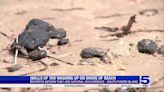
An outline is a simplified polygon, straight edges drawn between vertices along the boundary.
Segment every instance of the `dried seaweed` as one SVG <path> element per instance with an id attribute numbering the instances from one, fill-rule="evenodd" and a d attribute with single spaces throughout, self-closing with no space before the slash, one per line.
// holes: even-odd
<path id="1" fill-rule="evenodd" d="M 114 28 L 102 26 L 100 27 L 95 27 L 95 29 L 107 31 L 114 32 L 116 32 L 119 28 L 116 27 Z"/>
<path id="2" fill-rule="evenodd" d="M 44 71 L 48 69 L 48 65 L 42 61 L 37 61 L 39 62 L 45 67 L 36 71 L 30 72 L 29 73 L 21 74 L 21 76 L 27 75 L 38 72 Z"/>
<path id="3" fill-rule="evenodd" d="M 158 79 L 158 80 L 151 83 L 151 87 L 152 86 L 163 80 L 164 80 L 164 76 L 162 76 L 162 77 Z"/>
<path id="4" fill-rule="evenodd" d="M 132 24 L 136 22 L 135 19 L 136 15 L 132 15 L 134 16 L 131 16 L 130 20 L 128 22 L 127 26 L 124 26 L 122 29 L 124 35 L 128 35 L 130 32 L 130 30 L 132 26 Z"/>
<path id="5" fill-rule="evenodd" d="M 0 31 L 0 34 L 4 36 L 10 40 L 12 39 L 13 41 L 14 38 L 10 36 L 9 36 L 6 34 Z"/>
<path id="6" fill-rule="evenodd" d="M 157 14 L 158 14 L 158 10 L 156 9 L 146 9 L 139 12 L 140 15 L 149 16 L 147 17 L 152 16 L 153 16 Z"/>
<path id="7" fill-rule="evenodd" d="M 132 33 L 143 32 L 164 32 L 164 30 L 162 29 L 139 29 L 135 31 L 130 32 Z"/>
<path id="8" fill-rule="evenodd" d="M 116 32 L 116 33 L 110 35 L 102 36 L 100 37 L 103 38 L 110 36 L 123 37 L 125 35 L 127 35 L 132 32 L 129 32 L 132 30 L 130 30 L 132 26 L 132 24 L 136 22 L 135 19 L 136 15 L 132 15 L 134 16 L 131 16 L 129 20 L 127 25 L 122 27 L 123 28 L 114 27 L 116 28 L 104 27 L 105 26 L 99 27 L 95 27 L 95 29 L 98 29 L 112 32 Z M 121 32 L 117 32 L 117 31 L 121 30 Z"/>
<path id="9" fill-rule="evenodd" d="M 62 12 L 71 11 L 80 10 L 84 10 L 84 8 L 78 7 L 74 8 L 70 8 L 66 9 L 56 8 L 50 10 L 54 11 L 58 11 Z"/>
<path id="10" fill-rule="evenodd" d="M 53 56 L 48 55 L 47 57 L 54 59 L 66 64 L 71 65 L 75 65 L 69 62 L 64 61 Z"/>
<path id="11" fill-rule="evenodd" d="M 130 15 L 128 13 L 126 14 L 115 13 L 115 14 L 108 15 L 104 16 L 97 16 L 94 18 L 99 19 L 110 18 L 123 16 Z"/>

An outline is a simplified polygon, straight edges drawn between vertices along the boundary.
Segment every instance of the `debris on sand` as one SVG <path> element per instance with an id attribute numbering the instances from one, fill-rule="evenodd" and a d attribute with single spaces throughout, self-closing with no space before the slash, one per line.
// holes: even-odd
<path id="1" fill-rule="evenodd" d="M 65 12 L 69 11 L 82 10 L 86 10 L 84 8 L 80 7 L 75 7 L 66 9 L 58 8 L 50 9 L 53 11 Z"/>
<path id="2" fill-rule="evenodd" d="M 135 19 L 136 15 L 132 15 L 134 16 L 131 16 L 129 20 L 127 25 L 122 27 L 122 30 L 124 35 L 128 35 L 130 32 L 130 30 L 132 26 L 132 24 L 136 22 Z"/>
<path id="3" fill-rule="evenodd" d="M 95 65 L 95 63 L 88 59 L 81 59 L 79 63 L 76 65 Z"/>
<path id="4" fill-rule="evenodd" d="M 69 39 L 59 39 L 57 44 L 60 45 L 67 45 L 65 44 L 69 43 Z"/>
<path id="5" fill-rule="evenodd" d="M 157 50 L 157 43 L 152 40 L 148 39 L 144 39 L 138 42 L 138 46 L 137 47 L 139 52 L 143 53 L 154 54 Z"/>
<path id="6" fill-rule="evenodd" d="M 88 48 L 83 49 L 81 52 L 80 56 L 83 58 L 87 58 L 98 57 L 99 58 L 105 55 L 107 53 L 105 51 L 99 48 L 88 47 Z"/>
<path id="7" fill-rule="evenodd" d="M 157 51 L 158 51 L 158 54 L 163 54 L 164 56 L 164 45 L 163 45 L 159 47 Z"/>
<path id="8" fill-rule="evenodd" d="M 12 66 L 7 68 L 8 70 L 8 72 L 14 72 L 19 70 L 23 67 L 22 66 L 21 64 L 17 64 Z"/>
<path id="9" fill-rule="evenodd" d="M 34 50 L 28 53 L 30 54 L 28 55 L 30 59 L 34 60 L 33 61 L 41 59 L 47 57 L 47 52 L 45 50 L 41 50 L 38 49 Z"/>
<path id="10" fill-rule="evenodd" d="M 27 73 L 21 74 L 21 76 L 27 75 L 37 72 L 39 72 L 47 70 L 48 66 L 47 64 L 40 60 L 37 61 L 43 65 L 45 66 L 43 68 L 36 71 L 29 72 Z"/>
<path id="11" fill-rule="evenodd" d="M 112 36 L 122 37 L 129 34 L 130 32 L 131 34 L 130 30 L 131 32 L 131 28 L 133 24 L 133 23 L 137 22 L 134 20 L 136 19 L 136 15 L 132 15 L 134 16 L 131 16 L 129 20 L 127 25 L 122 27 L 123 28 L 119 28 L 123 31 L 120 33 L 121 32 L 110 35 Z"/>
<path id="12" fill-rule="evenodd" d="M 104 26 L 100 27 L 95 27 L 95 29 L 99 29 L 111 32 L 116 32 L 113 34 L 107 36 L 110 36 L 123 37 L 126 35 L 129 35 L 127 34 L 132 33 L 130 32 L 133 24 L 133 23 L 137 22 L 134 20 L 136 19 L 136 15 L 132 15 L 134 16 L 131 16 L 129 20 L 127 25 L 120 28 L 116 27 L 115 28 L 105 27 Z"/>
<path id="13" fill-rule="evenodd" d="M 143 15 L 148 17 L 153 16 L 157 14 L 158 14 L 158 10 L 156 9 L 146 9 L 139 12 L 140 15 Z"/>
<path id="14" fill-rule="evenodd" d="M 18 51 L 24 54 L 25 55 L 29 56 L 32 60 L 36 60 L 46 57 L 46 52 L 41 50 L 38 50 L 39 47 L 43 47 L 49 40 L 49 39 L 54 38 L 61 39 L 66 37 L 66 31 L 63 29 L 57 29 L 52 25 L 42 20 L 38 19 L 34 19 L 30 20 L 28 24 L 27 24 L 25 29 L 22 33 L 18 35 L 18 43 L 16 43 L 16 40 L 12 43 L 11 48 L 12 52 L 13 51 L 16 49 L 20 50 Z"/>
<path id="15" fill-rule="evenodd" d="M 0 31 L 0 35 L 1 35 L 9 39 L 10 40 L 15 38 L 11 37 L 4 33 Z"/>
<path id="16" fill-rule="evenodd" d="M 111 61 L 111 59 L 107 54 L 103 56 L 100 58 L 100 61 L 104 62 L 102 63 L 112 64 Z"/>
<path id="17" fill-rule="evenodd" d="M 124 89 L 120 88 L 117 88 L 117 90 L 116 88 L 114 92 L 147 92 L 147 89 L 145 88 L 128 88 Z"/>
<path id="18" fill-rule="evenodd" d="M 120 29 L 116 27 L 114 28 L 102 26 L 100 27 L 95 27 L 95 29 L 107 31 L 111 32 L 115 32 Z"/>
<path id="19" fill-rule="evenodd" d="M 15 41 L 12 45 L 11 43 L 11 51 L 14 52 L 16 51 L 17 48 L 19 52 L 24 55 L 28 56 L 28 53 L 26 49 L 17 43 Z"/>

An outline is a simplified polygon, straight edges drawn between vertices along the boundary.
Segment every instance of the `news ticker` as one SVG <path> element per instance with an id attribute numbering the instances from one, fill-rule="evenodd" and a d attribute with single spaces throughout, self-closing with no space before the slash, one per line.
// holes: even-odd
<path id="1" fill-rule="evenodd" d="M 150 85 L 150 80 L 149 76 L 0 76 L 0 87 L 149 87 Z"/>

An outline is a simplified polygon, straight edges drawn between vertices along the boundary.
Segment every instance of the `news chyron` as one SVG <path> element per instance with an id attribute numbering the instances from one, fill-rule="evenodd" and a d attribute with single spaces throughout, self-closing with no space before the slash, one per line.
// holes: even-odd
<path id="1" fill-rule="evenodd" d="M 138 87 L 150 87 L 150 77 L 148 76 L 82 76 L 78 75 L 80 76 L 0 76 L 0 87 L 123 87 L 127 88 Z"/>

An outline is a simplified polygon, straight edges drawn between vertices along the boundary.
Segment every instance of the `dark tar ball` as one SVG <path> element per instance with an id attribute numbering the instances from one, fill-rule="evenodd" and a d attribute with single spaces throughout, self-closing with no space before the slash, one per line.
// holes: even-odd
<path id="1" fill-rule="evenodd" d="M 139 52 L 143 53 L 152 54 L 156 52 L 157 50 L 157 43 L 152 40 L 148 39 L 144 39 L 138 42 L 138 46 L 137 47 Z"/>
<path id="2" fill-rule="evenodd" d="M 159 47 L 158 50 L 158 54 L 164 54 L 164 45 L 163 45 Z"/>
<path id="3" fill-rule="evenodd" d="M 59 39 L 57 44 L 60 45 L 64 45 L 68 43 L 69 41 L 69 39 Z"/>
<path id="4" fill-rule="evenodd" d="M 99 58 L 104 56 L 105 54 L 104 50 L 103 50 L 99 48 L 89 47 L 84 49 L 80 52 L 82 53 L 79 55 L 83 58 L 87 58 L 98 57 Z"/>
<path id="5" fill-rule="evenodd" d="M 33 60 L 33 61 L 42 59 L 43 58 L 47 57 L 47 52 L 44 50 L 40 50 L 36 49 L 36 50 L 29 52 L 29 58 Z"/>

